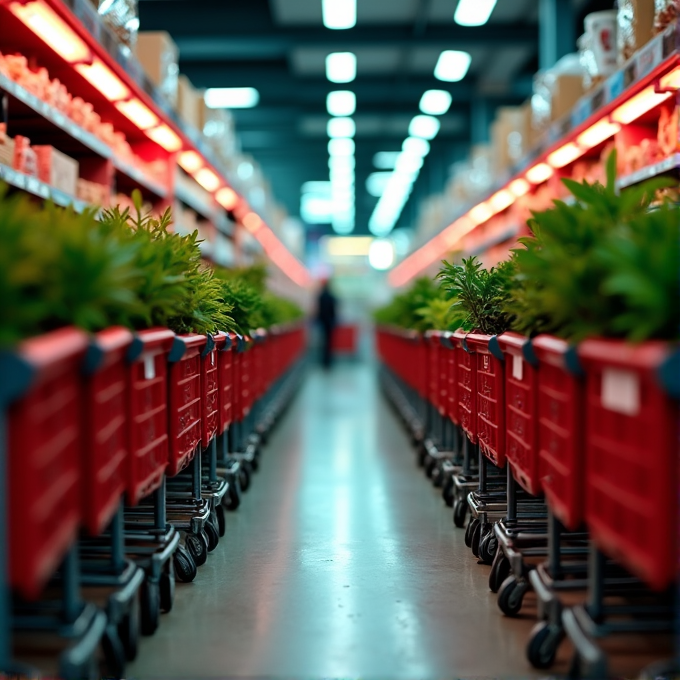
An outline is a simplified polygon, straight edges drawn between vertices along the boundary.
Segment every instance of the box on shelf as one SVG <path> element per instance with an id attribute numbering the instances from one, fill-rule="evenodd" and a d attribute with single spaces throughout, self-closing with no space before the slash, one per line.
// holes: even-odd
<path id="1" fill-rule="evenodd" d="M 37 157 L 30 145 L 30 140 L 26 137 L 17 135 L 15 138 L 15 145 L 12 165 L 15 170 L 32 177 L 37 177 Z"/>
<path id="2" fill-rule="evenodd" d="M 44 146 L 33 146 L 37 158 L 39 179 L 53 187 L 72 196 L 76 195 L 79 170 L 79 166 L 78 162 L 48 145 Z"/>
<path id="3" fill-rule="evenodd" d="M 113 3 L 108 0 L 96 0 L 93 3 L 97 8 L 105 23 L 114 34 L 118 41 L 131 48 L 135 45 L 139 23 L 138 16 L 138 5 L 137 0 L 117 0 Z"/>
<path id="4" fill-rule="evenodd" d="M 176 109 L 181 119 L 186 123 L 197 129 L 199 128 L 199 113 L 203 106 L 203 97 L 201 93 L 195 89 L 187 76 L 180 74 L 178 79 L 177 100 L 177 105 Z"/>
<path id="5" fill-rule="evenodd" d="M 6 123 L 0 123 L 0 164 L 12 167 L 13 163 L 15 147 L 14 139 L 10 137 L 6 134 Z"/>
<path id="6" fill-rule="evenodd" d="M 661 32 L 680 16 L 680 0 L 654 0 L 655 9 L 654 24 L 653 29 L 656 35 Z"/>
<path id="7" fill-rule="evenodd" d="M 661 154 L 666 157 L 680 151 L 680 114 L 679 109 L 676 105 L 671 108 L 665 106 L 661 108 L 658 126 L 657 140 Z"/>
<path id="8" fill-rule="evenodd" d="M 654 0 L 618 0 L 617 26 L 618 60 L 619 66 L 632 57 L 634 53 L 642 47 L 653 37 L 654 19 Z"/>
<path id="9" fill-rule="evenodd" d="M 199 106 L 199 114 L 198 129 L 204 136 L 215 153 L 223 162 L 233 157 L 237 151 L 233 118 L 229 112 L 223 109 L 212 109 L 206 106 L 202 101 Z"/>
<path id="10" fill-rule="evenodd" d="M 92 205 L 107 207 L 110 202 L 110 190 L 108 186 L 80 178 L 78 178 L 76 185 L 76 195 L 77 199 Z"/>
<path id="11" fill-rule="evenodd" d="M 174 107 L 177 103 L 178 83 L 178 77 L 179 71 L 178 66 L 179 50 L 169 34 L 163 31 L 153 31 L 149 32 L 140 32 L 137 38 L 136 55 L 146 74 L 152 82 Z"/>
<path id="12" fill-rule="evenodd" d="M 532 134 L 539 135 L 552 123 L 571 110 L 574 105 L 584 92 L 583 77 L 584 71 L 578 54 L 569 54 L 561 58 L 553 68 L 537 73 L 534 78 L 533 95 L 531 99 L 532 117 Z"/>
<path id="13" fill-rule="evenodd" d="M 492 125 L 491 134 L 493 150 L 495 171 L 500 173 L 516 164 L 529 150 L 529 120 L 526 107 L 500 107 L 497 112 L 497 118 Z"/>

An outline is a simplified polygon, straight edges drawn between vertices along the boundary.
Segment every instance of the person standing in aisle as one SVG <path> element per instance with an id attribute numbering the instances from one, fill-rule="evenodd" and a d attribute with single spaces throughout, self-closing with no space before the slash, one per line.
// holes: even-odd
<path id="1" fill-rule="evenodd" d="M 325 370 L 329 370 L 332 363 L 332 347 L 333 333 L 336 325 L 337 317 L 337 301 L 330 288 L 330 280 L 323 280 L 322 287 L 318 298 L 317 309 L 317 319 L 322 335 L 322 365 Z"/>

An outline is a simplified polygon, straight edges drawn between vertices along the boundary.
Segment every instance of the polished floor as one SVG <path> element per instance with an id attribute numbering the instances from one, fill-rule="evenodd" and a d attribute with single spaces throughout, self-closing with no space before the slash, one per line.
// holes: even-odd
<path id="1" fill-rule="evenodd" d="M 300 394 L 264 450 L 261 468 L 239 511 L 228 516 L 228 532 L 193 584 L 178 586 L 174 611 L 163 616 L 156 636 L 143 640 L 138 660 L 129 669 L 128 678 L 443 678 L 534 677 L 524 657 L 524 645 L 533 621 L 530 614 L 516 621 L 503 618 L 487 585 L 488 568 L 479 566 L 463 543 L 463 532 L 452 527 L 451 513 L 415 466 L 413 452 L 401 428 L 378 392 L 373 367 L 343 362 L 330 374 L 311 372 Z"/>

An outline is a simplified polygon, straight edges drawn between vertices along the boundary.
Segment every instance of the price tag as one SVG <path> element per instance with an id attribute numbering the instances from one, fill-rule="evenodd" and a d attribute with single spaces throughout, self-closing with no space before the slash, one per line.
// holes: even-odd
<path id="1" fill-rule="evenodd" d="M 601 402 L 603 407 L 609 410 L 631 416 L 638 415 L 640 408 L 640 388 L 638 376 L 630 371 L 615 369 L 607 369 L 603 371 L 602 382 Z"/>
<path id="2" fill-rule="evenodd" d="M 215 364 L 215 354 L 214 352 L 210 352 L 210 360 L 211 366 L 214 366 Z"/>
<path id="3" fill-rule="evenodd" d="M 517 355 L 512 355 L 513 360 L 512 367 L 512 372 L 513 378 L 520 381 L 523 380 L 523 360 L 521 356 Z"/>
<path id="4" fill-rule="evenodd" d="M 155 358 L 152 356 L 144 356 L 144 376 L 146 380 L 150 380 L 156 378 L 155 365 Z"/>

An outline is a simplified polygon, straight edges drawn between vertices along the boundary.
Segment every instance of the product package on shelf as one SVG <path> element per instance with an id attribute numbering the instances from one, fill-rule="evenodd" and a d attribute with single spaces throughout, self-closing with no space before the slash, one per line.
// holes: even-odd
<path id="1" fill-rule="evenodd" d="M 12 167 L 13 163 L 15 148 L 15 143 L 14 139 L 8 136 L 6 132 L 6 123 L 0 123 L 0 164 Z"/>
<path id="2" fill-rule="evenodd" d="M 583 72 L 583 84 L 586 91 L 602 82 L 616 71 L 618 60 L 617 53 L 618 49 L 617 36 L 617 10 L 605 10 L 588 14 L 584 21 L 585 33 L 578 39 L 579 57 Z"/>
<path id="3" fill-rule="evenodd" d="M 621 65 L 631 58 L 633 54 L 649 41 L 653 37 L 654 17 L 654 0 L 618 0 L 617 25 L 617 48 L 618 64 Z"/>
<path id="4" fill-rule="evenodd" d="M 659 149 L 663 157 L 667 157 L 677 152 L 680 152 L 680 119 L 679 110 L 676 105 L 671 108 L 664 106 L 660 112 L 660 116 L 658 125 L 657 138 Z"/>
<path id="5" fill-rule="evenodd" d="M 90 181 L 78 177 L 75 192 L 77 199 L 92 205 L 102 207 L 108 207 L 110 203 L 110 191 L 109 187 L 99 183 Z"/>
<path id="6" fill-rule="evenodd" d="M 200 92 L 194 88 L 187 76 L 180 74 L 178 79 L 177 100 L 177 105 L 176 109 L 181 119 L 195 129 L 199 129 L 199 112 L 203 105 L 203 98 Z"/>
<path id="7" fill-rule="evenodd" d="M 179 70 L 178 66 L 179 50 L 169 34 L 163 31 L 153 31 L 149 32 L 140 32 L 137 37 L 135 53 L 147 76 L 173 106 L 177 104 Z"/>
<path id="8" fill-rule="evenodd" d="M 654 33 L 661 33 L 665 28 L 676 20 L 680 15 L 680 0 L 654 0 L 655 9 L 654 22 Z"/>
<path id="9" fill-rule="evenodd" d="M 492 125 L 491 132 L 495 170 L 496 174 L 500 174 L 517 163 L 530 150 L 529 137 L 530 120 L 527 109 L 523 107 L 502 107 L 497 110 L 497 117 Z"/>
<path id="10" fill-rule="evenodd" d="M 570 111 L 584 92 L 583 77 L 583 68 L 577 54 L 568 54 L 557 62 L 553 68 L 536 74 L 534 78 L 533 95 L 531 99 L 532 117 L 532 134 L 539 135 L 553 122 L 557 120 Z"/>
<path id="11" fill-rule="evenodd" d="M 76 196 L 79 168 L 78 162 L 53 148 L 52 146 L 44 146 L 40 145 L 32 147 L 37 157 L 38 171 L 38 176 L 40 180 L 61 191 L 71 196 Z"/>
<path id="12" fill-rule="evenodd" d="M 201 102 L 199 109 L 198 131 L 203 134 L 212 150 L 223 163 L 228 163 L 238 152 L 235 135 L 233 118 L 229 112 L 223 109 L 211 109 Z"/>
<path id="13" fill-rule="evenodd" d="M 12 165 L 14 169 L 29 176 L 38 177 L 37 157 L 35 151 L 31 148 L 29 138 L 22 136 L 16 136 L 14 141 L 15 145 Z"/>
<path id="14" fill-rule="evenodd" d="M 99 0 L 94 3 L 98 6 L 99 14 L 102 16 L 105 23 L 115 35 L 118 41 L 132 49 L 136 43 L 139 24 L 137 0 Z"/>

